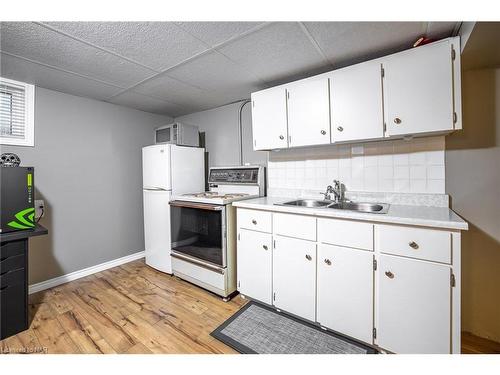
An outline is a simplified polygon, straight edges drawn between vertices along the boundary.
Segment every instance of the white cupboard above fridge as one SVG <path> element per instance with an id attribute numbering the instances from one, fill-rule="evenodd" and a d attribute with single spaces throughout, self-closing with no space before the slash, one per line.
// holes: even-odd
<path id="1" fill-rule="evenodd" d="M 337 143 L 356 142 L 413 136 L 423 136 L 448 133 L 461 128 L 460 37 L 445 39 L 426 45 L 308 78 L 252 93 L 252 122 L 254 150 L 266 150 Z"/>

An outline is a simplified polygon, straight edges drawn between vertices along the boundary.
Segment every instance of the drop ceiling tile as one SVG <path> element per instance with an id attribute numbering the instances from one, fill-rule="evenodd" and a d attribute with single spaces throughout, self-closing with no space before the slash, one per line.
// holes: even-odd
<path id="1" fill-rule="evenodd" d="M 212 46 L 218 45 L 219 44 L 244 33 L 262 24 L 262 22 L 178 22 L 177 24 L 194 36 Z"/>
<path id="2" fill-rule="evenodd" d="M 204 90 L 209 91 L 221 91 L 232 90 L 244 87 L 254 87 L 260 83 L 258 79 L 250 72 L 234 63 L 218 52 L 213 51 L 196 58 L 167 72 L 168 76 L 184 82 L 190 85 L 199 87 Z"/>
<path id="3" fill-rule="evenodd" d="M 49 22 L 47 24 L 64 32 L 121 55 L 160 71 L 177 64 L 190 57 L 208 49 L 208 46 L 182 29 L 173 22 Z"/>
<path id="4" fill-rule="evenodd" d="M 154 113 L 162 114 L 172 116 L 178 115 L 176 113 L 183 109 L 178 105 L 155 98 L 147 96 L 137 93 L 131 91 L 127 91 L 119 95 L 108 100 L 108 102 L 116 104 L 134 108 L 144 111 Z"/>
<path id="5" fill-rule="evenodd" d="M 152 75 L 154 71 L 135 64 L 93 47 L 38 25 L 28 22 L 1 22 L 1 50 L 23 57 L 108 82 L 117 85 L 127 87 Z"/>
<path id="6" fill-rule="evenodd" d="M 298 23 L 292 22 L 282 22 L 272 24 L 227 44 L 217 49 L 232 60 L 254 73 L 264 81 L 274 81 L 306 71 L 315 69 L 326 64 L 324 59 L 304 33 Z"/>
<path id="7" fill-rule="evenodd" d="M 179 105 L 188 113 L 196 112 L 230 103 L 240 99 L 249 98 L 252 91 L 255 91 L 261 87 L 257 87 L 245 85 L 237 89 L 226 89 L 222 91 L 206 90 L 202 90 L 183 83 L 170 77 L 165 73 L 134 88 L 133 91 L 147 95 L 153 96 Z"/>
<path id="8" fill-rule="evenodd" d="M 160 98 L 178 104 L 188 104 L 191 99 L 202 97 L 207 92 L 197 87 L 192 86 L 170 77 L 167 74 L 163 73 L 133 88 L 133 91 L 144 94 Z"/>
<path id="9" fill-rule="evenodd" d="M 334 66 L 344 66 L 349 64 L 374 58 L 411 47 L 418 37 L 422 36 L 425 32 L 426 26 L 426 22 L 307 22 L 303 23 Z"/>
<path id="10" fill-rule="evenodd" d="M 0 59 L 0 76 L 33 84 L 40 87 L 63 92 L 74 95 L 87 97 L 99 100 L 103 100 L 121 91 L 120 88 L 85 78 L 21 59 L 7 55 L 2 53 Z"/>

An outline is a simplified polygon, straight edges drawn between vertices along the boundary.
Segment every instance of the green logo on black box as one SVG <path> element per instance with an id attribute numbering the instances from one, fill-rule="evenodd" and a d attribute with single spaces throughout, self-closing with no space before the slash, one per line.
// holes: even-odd
<path id="1" fill-rule="evenodd" d="M 34 218 L 35 212 L 34 208 L 28 208 L 21 211 L 16 214 L 15 215 L 16 220 L 14 221 L 9 222 L 7 225 L 13 228 L 20 229 L 29 229 L 34 227 L 35 225 Z"/>

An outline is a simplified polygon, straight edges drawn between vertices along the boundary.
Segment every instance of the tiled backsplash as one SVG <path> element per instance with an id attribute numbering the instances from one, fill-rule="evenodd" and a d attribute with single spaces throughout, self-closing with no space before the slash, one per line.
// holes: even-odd
<path id="1" fill-rule="evenodd" d="M 268 173 L 268 196 L 281 196 L 283 190 L 297 190 L 297 197 L 304 191 L 324 191 L 327 185 L 331 185 L 334 179 L 340 180 L 346 187 L 346 191 L 375 192 L 417 193 L 426 193 L 445 194 L 445 139 L 443 135 L 438 137 L 418 138 L 410 140 L 396 140 L 346 145 L 331 145 L 313 148 L 293 149 L 269 152 Z"/>

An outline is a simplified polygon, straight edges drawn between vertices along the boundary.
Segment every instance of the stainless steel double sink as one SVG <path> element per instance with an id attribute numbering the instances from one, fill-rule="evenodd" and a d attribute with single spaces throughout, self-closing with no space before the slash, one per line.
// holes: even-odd
<path id="1" fill-rule="evenodd" d="M 301 199 L 279 203 L 275 203 L 275 205 L 295 207 L 318 208 L 335 209 L 353 211 L 365 213 L 373 213 L 384 214 L 388 212 L 389 206 L 388 204 L 380 203 L 370 203 L 352 202 L 348 201 L 344 202 L 335 202 L 327 200 Z"/>

